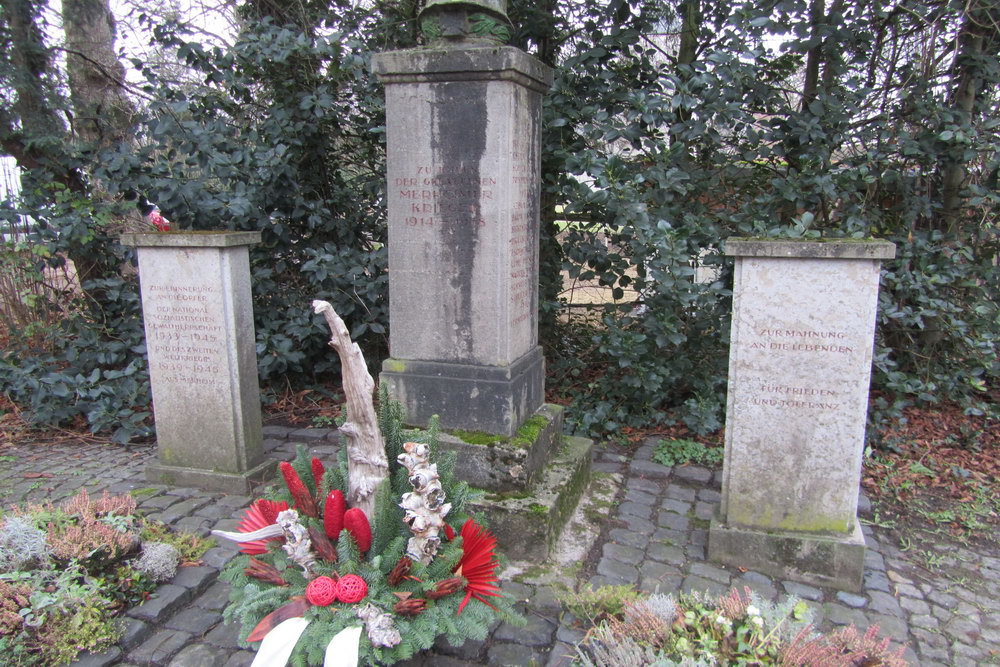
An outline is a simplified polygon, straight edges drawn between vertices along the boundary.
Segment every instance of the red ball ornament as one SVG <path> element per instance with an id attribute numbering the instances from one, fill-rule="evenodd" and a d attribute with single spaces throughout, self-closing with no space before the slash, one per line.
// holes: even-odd
<path id="1" fill-rule="evenodd" d="M 309 582 L 306 589 L 306 597 L 309 602 L 316 606 L 327 606 L 334 602 L 337 597 L 338 591 L 338 583 L 328 576 L 321 576 Z"/>
<path id="2" fill-rule="evenodd" d="M 348 574 L 341 577 L 337 583 L 337 600 L 342 603 L 351 604 L 359 602 L 367 596 L 367 584 L 360 576 L 352 574 Z"/>

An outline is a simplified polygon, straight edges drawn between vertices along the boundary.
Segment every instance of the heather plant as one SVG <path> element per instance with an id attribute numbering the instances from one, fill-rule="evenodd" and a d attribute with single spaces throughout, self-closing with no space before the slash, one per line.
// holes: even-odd
<path id="1" fill-rule="evenodd" d="M 208 541 L 191 535 L 170 533 L 164 525 L 137 516 L 134 497 L 105 494 L 93 499 L 84 490 L 60 505 L 29 505 L 11 510 L 0 524 L 0 649 L 4 665 L 23 666 L 68 664 L 83 650 L 99 651 L 117 639 L 121 627 L 115 616 L 131 605 L 147 599 L 159 581 L 171 578 L 180 560 L 195 561 L 207 550 Z M 140 541 L 151 541 L 140 553 Z"/>
<path id="2" fill-rule="evenodd" d="M 878 626 L 873 626 L 862 634 L 852 626 L 824 635 L 814 632 L 809 606 L 794 597 L 771 603 L 745 587 L 716 599 L 700 594 L 683 595 L 675 600 L 672 596 L 656 594 L 637 598 L 623 605 L 620 613 L 603 616 L 576 648 L 578 661 L 587 667 L 619 667 L 623 665 L 687 666 L 727 664 L 779 665 L 799 667 L 821 667 L 865 664 L 904 667 L 903 647 L 891 648 L 888 639 L 878 637 Z M 585 590 L 578 600 L 570 600 L 566 607 L 582 610 L 593 608 L 594 591 Z"/>
<path id="3" fill-rule="evenodd" d="M 177 550 L 181 564 L 197 562 L 215 542 L 210 538 L 203 538 L 190 533 L 172 531 L 168 526 L 160 522 L 141 517 L 138 521 L 140 528 L 140 538 L 142 543 L 155 542 L 169 544 Z"/>
<path id="4" fill-rule="evenodd" d="M 632 587 L 623 585 L 611 585 L 596 587 L 586 583 L 579 591 L 566 594 L 562 598 L 562 602 L 570 612 L 580 619 L 588 619 L 592 624 L 611 617 L 619 616 L 624 613 L 627 605 L 638 600 L 640 596 Z"/>
<path id="5" fill-rule="evenodd" d="M 154 581 L 161 582 L 171 579 L 176 572 L 177 566 L 180 560 L 180 553 L 177 548 L 170 544 L 162 542 L 148 542 L 142 545 L 142 553 L 135 563 L 135 568 L 151 577 Z"/>
<path id="6" fill-rule="evenodd" d="M 25 517 L 15 515 L 6 518 L 0 526 L 0 572 L 8 572 L 14 570 L 40 566 L 47 561 L 50 554 L 46 541 L 46 533 L 35 526 L 33 522 Z"/>

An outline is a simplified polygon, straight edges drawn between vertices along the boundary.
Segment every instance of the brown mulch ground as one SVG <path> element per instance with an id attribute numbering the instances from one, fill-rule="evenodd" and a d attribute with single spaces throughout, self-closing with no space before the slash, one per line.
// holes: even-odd
<path id="1" fill-rule="evenodd" d="M 904 418 L 882 431 L 883 447 L 866 460 L 862 484 L 875 504 L 877 522 L 881 523 L 906 544 L 932 540 L 947 536 L 964 543 L 992 548 L 1000 547 L 1000 423 L 988 422 L 985 418 L 965 415 L 956 405 L 931 408 L 911 408 L 904 411 Z"/>

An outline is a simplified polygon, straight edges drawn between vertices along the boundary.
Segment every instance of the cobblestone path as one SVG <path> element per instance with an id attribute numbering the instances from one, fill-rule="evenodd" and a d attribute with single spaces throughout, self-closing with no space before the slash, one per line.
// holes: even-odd
<path id="1" fill-rule="evenodd" d="M 530 567 L 517 581 L 506 581 L 503 588 L 518 599 L 529 620 L 526 628 L 497 627 L 486 642 L 469 642 L 461 647 L 440 646 L 433 652 L 410 661 L 408 665 L 566 665 L 574 642 L 583 637 L 568 614 L 560 612 L 556 584 L 587 580 L 594 584 L 633 584 L 644 590 L 725 592 L 732 586 L 747 586 L 771 600 L 791 593 L 809 602 L 823 631 L 850 622 L 863 629 L 876 622 L 884 634 L 907 645 L 906 656 L 915 666 L 1000 664 L 1000 559 L 997 554 L 983 554 L 948 543 L 938 544 L 935 573 L 920 567 L 868 525 L 864 528 L 869 547 L 863 593 L 853 594 L 774 579 L 752 571 L 741 572 L 705 562 L 706 528 L 719 498 L 719 473 L 695 466 L 668 468 L 651 461 L 652 443 L 646 443 L 629 459 L 599 448 L 593 468 L 619 485 L 618 503 L 607 512 L 600 540 L 594 547 L 596 563 L 556 577 L 532 576 Z M 27 445 L 5 449 L 0 457 L 0 503 L 65 499 L 84 486 L 91 492 L 134 493 L 146 514 L 181 529 L 206 534 L 211 528 L 234 529 L 238 512 L 251 498 L 148 484 L 144 476 L 144 463 L 156 454 L 153 447 L 127 449 L 95 445 Z M 217 580 L 218 571 L 237 551 L 228 543 L 209 550 L 202 566 L 182 568 L 172 581 L 161 586 L 153 599 L 127 613 L 125 633 L 119 645 L 103 654 L 82 656 L 75 665 L 236 667 L 250 664 L 254 654 L 237 646 L 237 628 L 221 623 L 228 592 L 226 584 Z M 306 443 L 317 457 L 333 456 L 338 446 L 330 430 L 265 427 L 269 456 L 290 460 L 297 443 Z M 52 478 L 25 477 L 38 472 L 52 473 Z"/>

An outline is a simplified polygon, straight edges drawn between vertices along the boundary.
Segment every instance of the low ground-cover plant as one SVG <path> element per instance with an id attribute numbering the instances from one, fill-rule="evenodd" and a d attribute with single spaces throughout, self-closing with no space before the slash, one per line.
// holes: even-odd
<path id="1" fill-rule="evenodd" d="M 714 467 L 722 464 L 723 452 L 722 448 L 710 448 L 701 443 L 688 439 L 660 440 L 654 447 L 653 460 L 667 466 L 682 465 L 688 463 L 694 463 Z"/>
<path id="2" fill-rule="evenodd" d="M 684 594 L 677 598 L 663 594 L 637 596 L 630 586 L 607 586 L 596 589 L 587 587 L 563 600 L 567 608 L 580 618 L 590 618 L 593 625 L 576 648 L 578 664 L 588 667 L 622 667 L 652 665 L 659 667 L 739 664 L 826 667 L 859 665 L 901 667 L 906 665 L 902 647 L 890 648 L 888 639 L 879 638 L 877 625 L 862 634 L 852 625 L 824 635 L 814 632 L 810 610 L 805 603 L 792 596 L 776 604 L 760 597 L 748 588 L 741 592 L 736 589 L 716 600 L 701 594 Z"/>
<path id="3" fill-rule="evenodd" d="M 163 525 L 138 515 L 132 496 L 104 494 L 94 500 L 84 490 L 60 505 L 49 504 L 15 507 L 0 516 L 0 649 L 6 664 L 18 667 L 67 664 L 83 650 L 99 651 L 115 642 L 122 632 L 117 618 L 125 609 L 150 597 L 158 582 L 171 578 L 179 564 L 196 561 L 208 549 L 210 542 L 190 534 L 172 533 Z"/>

